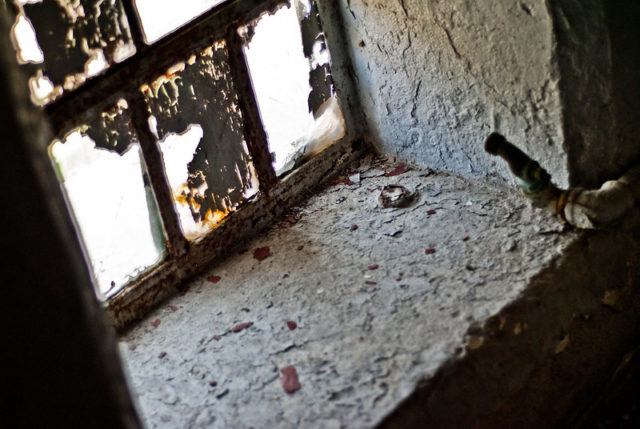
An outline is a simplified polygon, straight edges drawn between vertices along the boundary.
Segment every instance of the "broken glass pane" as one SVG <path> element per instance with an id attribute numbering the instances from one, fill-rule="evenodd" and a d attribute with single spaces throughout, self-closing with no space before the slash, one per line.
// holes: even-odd
<path id="1" fill-rule="evenodd" d="M 274 154 L 274 168 L 279 175 L 291 169 L 343 137 L 345 132 L 344 120 L 335 95 L 329 71 L 329 55 L 320 26 L 315 3 L 295 0 L 292 6 L 283 6 L 273 15 L 265 15 L 250 25 L 239 29 L 246 42 L 244 51 L 249 68 L 263 124 L 268 137 L 269 150 Z"/>
<path id="2" fill-rule="evenodd" d="M 150 44 L 156 41 L 207 11 L 215 6 L 224 2 L 226 0 L 192 0 L 186 1 L 164 0 L 134 0 L 136 7 L 143 29 L 146 43 Z"/>
<path id="3" fill-rule="evenodd" d="M 231 212 L 235 210 L 245 201 L 257 193 L 258 187 L 257 178 L 244 136 L 242 118 L 238 105 L 238 96 L 231 79 L 228 52 L 224 41 L 218 43 L 191 57 L 184 63 L 177 64 L 153 82 L 141 88 L 147 102 L 151 116 L 149 121 L 151 129 L 159 140 L 166 172 L 174 196 L 174 200 L 184 234 L 189 239 L 195 239 L 205 234 L 216 226 Z"/>
<path id="4" fill-rule="evenodd" d="M 128 24 L 120 0 L 13 0 L 17 8 L 18 12 L 12 31 L 11 37 L 16 50 L 18 62 L 25 65 L 31 75 L 29 82 L 33 102 L 38 105 L 44 105 L 59 97 L 63 92 L 75 89 L 88 79 L 102 72 L 112 64 L 122 61 L 135 53 L 135 48 L 130 36 Z"/>
<path id="5" fill-rule="evenodd" d="M 112 296 L 127 283 L 163 259 L 166 249 L 162 225 L 141 157 L 139 146 L 130 128 L 126 101 L 120 100 L 117 105 L 89 124 L 77 128 L 51 144 L 50 153 L 66 195 L 94 275 L 98 291 L 105 296 Z"/>

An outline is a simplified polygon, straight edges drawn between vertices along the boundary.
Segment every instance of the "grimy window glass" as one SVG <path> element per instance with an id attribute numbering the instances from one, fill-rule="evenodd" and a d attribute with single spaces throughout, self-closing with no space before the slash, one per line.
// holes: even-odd
<path id="1" fill-rule="evenodd" d="M 135 47 L 132 41 L 127 18 L 124 13 L 120 0 L 34 0 L 15 0 L 14 4 L 19 12 L 12 32 L 12 38 L 17 49 L 18 61 L 27 67 L 31 75 L 29 83 L 33 102 L 39 105 L 48 103 L 62 95 L 66 91 L 70 91 L 77 88 L 88 79 L 102 72 L 115 63 L 121 62 L 135 53 Z"/>
<path id="2" fill-rule="evenodd" d="M 175 65 L 159 78 L 142 88 L 151 115 L 155 133 L 159 139 L 166 170 L 169 163 L 182 153 L 181 143 L 188 146 L 186 150 L 191 152 L 182 168 L 182 173 L 168 176 L 184 234 L 190 239 L 199 237 L 213 228 L 244 201 L 256 194 L 258 190 L 258 181 L 244 136 L 242 115 L 238 105 L 238 95 L 230 74 L 229 54 L 224 41 L 217 41 L 212 45 L 189 57 L 186 61 Z M 162 141 L 172 134 L 184 134 L 192 127 L 198 127 L 201 136 L 194 150 L 188 139 L 181 139 L 172 145 Z"/>
<path id="3" fill-rule="evenodd" d="M 99 292 L 109 297 L 117 297 L 142 283 L 159 281 L 164 267 L 189 262 L 190 249 L 202 242 L 232 214 L 260 196 L 266 196 L 284 175 L 346 134 L 330 71 L 329 58 L 316 3 L 310 0 L 196 0 L 188 2 L 145 0 L 7 0 L 0 5 L 13 16 L 12 40 L 16 49 L 16 60 L 28 71 L 32 101 L 46 110 L 57 137 L 49 149 L 74 218 Z"/>

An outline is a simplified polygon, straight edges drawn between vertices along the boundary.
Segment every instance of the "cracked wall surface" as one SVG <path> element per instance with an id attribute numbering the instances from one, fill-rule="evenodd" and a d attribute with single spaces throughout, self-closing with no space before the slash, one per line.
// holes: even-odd
<path id="1" fill-rule="evenodd" d="M 568 181 L 567 158 L 564 151 L 559 76 L 555 60 L 553 22 L 545 1 L 535 0 L 512 2 L 431 1 L 426 3 L 414 0 L 342 0 L 341 5 L 362 107 L 373 143 L 381 150 L 432 167 L 475 177 L 484 177 L 496 173 L 502 177 L 509 177 L 507 170 L 486 157 L 479 144 L 490 131 L 499 131 L 519 145 L 548 169 L 557 183 L 563 186 Z"/>

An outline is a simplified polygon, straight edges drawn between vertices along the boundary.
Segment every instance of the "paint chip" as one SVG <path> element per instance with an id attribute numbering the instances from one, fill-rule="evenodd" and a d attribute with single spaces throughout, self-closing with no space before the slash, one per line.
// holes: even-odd
<path id="1" fill-rule="evenodd" d="M 356 226 L 355 224 L 351 226 L 350 229 L 352 231 L 354 231 L 358 229 L 359 228 L 357 224 Z"/>
<path id="2" fill-rule="evenodd" d="M 331 185 L 329 186 L 336 186 L 340 184 L 343 184 L 349 186 L 357 184 L 353 182 L 347 177 L 344 178 L 335 180 L 329 184 Z"/>
<path id="3" fill-rule="evenodd" d="M 270 256 L 270 249 L 271 248 L 267 247 L 256 248 L 253 254 L 254 259 L 261 261 L 265 259 Z"/>
<path id="4" fill-rule="evenodd" d="M 221 279 L 221 277 L 216 275 L 212 275 L 207 277 L 207 281 L 208 281 L 215 284 L 216 283 L 218 283 Z"/>
<path id="5" fill-rule="evenodd" d="M 432 215 L 433 215 L 437 213 L 436 210 L 431 209 L 427 211 L 427 215 L 431 216 Z"/>
<path id="6" fill-rule="evenodd" d="M 158 356 L 159 359 L 163 359 L 167 354 L 167 353 L 163 351 L 164 352 L 161 352 Z"/>
<path id="7" fill-rule="evenodd" d="M 231 332 L 237 333 L 242 331 L 252 326 L 253 326 L 253 322 L 244 322 L 246 323 L 242 323 L 235 325 L 232 329 L 231 327 Z"/>
<path id="8" fill-rule="evenodd" d="M 152 322 L 153 327 L 156 328 L 160 325 L 161 321 L 160 319 L 157 319 Z"/>
<path id="9" fill-rule="evenodd" d="M 389 171 L 385 174 L 386 177 L 390 177 L 397 176 L 403 174 L 408 171 L 408 168 L 403 164 L 401 164 Z"/>
<path id="10" fill-rule="evenodd" d="M 428 255 L 430 255 L 436 253 L 436 250 L 433 248 L 428 248 L 425 250 L 425 254 Z"/>
<path id="11" fill-rule="evenodd" d="M 289 329 L 291 330 L 295 330 L 297 327 L 297 323 L 294 321 L 287 321 L 286 323 Z"/>
<path id="12" fill-rule="evenodd" d="M 290 395 L 301 388 L 299 381 L 297 372 L 294 366 L 288 366 L 281 369 L 281 381 L 284 391 Z"/>
<path id="13" fill-rule="evenodd" d="M 377 282 L 369 280 L 368 280 L 364 282 L 366 283 L 364 284 L 371 285 L 377 285 Z"/>
<path id="14" fill-rule="evenodd" d="M 378 264 L 375 264 L 368 266 L 368 269 L 371 270 L 375 270 L 379 268 L 379 265 Z"/>
<path id="15" fill-rule="evenodd" d="M 173 305 L 169 305 L 168 307 L 172 312 L 176 312 L 178 309 L 179 308 Z"/>
<path id="16" fill-rule="evenodd" d="M 218 381 L 210 381 L 208 382 L 209 386 L 214 387 L 216 387 L 218 383 L 216 382 Z"/>

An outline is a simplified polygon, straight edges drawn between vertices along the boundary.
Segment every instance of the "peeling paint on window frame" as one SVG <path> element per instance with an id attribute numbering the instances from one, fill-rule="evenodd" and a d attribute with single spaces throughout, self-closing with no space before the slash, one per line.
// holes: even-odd
<path id="1" fill-rule="evenodd" d="M 229 0 L 213 8 L 179 29 L 150 45 L 146 43 L 132 0 L 122 0 L 124 12 L 129 22 L 129 31 L 137 52 L 120 63 L 112 64 L 107 70 L 83 83 L 80 87 L 66 92 L 44 107 L 56 135 L 61 135 L 82 124 L 96 119 L 108 107 L 124 96 L 129 108 L 132 127 L 138 138 L 146 167 L 163 223 L 167 246 L 168 255 L 163 262 L 146 272 L 109 299 L 105 305 L 117 328 L 122 329 L 141 317 L 162 300 L 178 291 L 181 283 L 201 271 L 202 267 L 228 252 L 228 248 L 247 238 L 248 233 L 258 231 L 267 226 L 289 206 L 305 199 L 313 188 L 335 176 L 343 167 L 361 154 L 364 147 L 361 140 L 349 133 L 338 142 L 290 174 L 277 178 L 274 170 L 243 50 L 245 41 L 236 30 L 255 21 L 264 14 L 272 14 L 284 5 L 291 6 L 291 0 Z M 218 40 L 225 40 L 229 53 L 231 78 L 238 92 L 238 106 L 242 114 L 244 135 L 259 180 L 260 192 L 254 200 L 204 237 L 194 242 L 188 242 L 181 232 L 170 188 L 162 163 L 162 157 L 156 137 L 149 128 L 149 114 L 140 87 L 185 58 L 186 53 L 202 51 Z M 5 9 L 12 12 L 10 3 Z M 339 97 L 341 105 L 346 103 Z"/>

